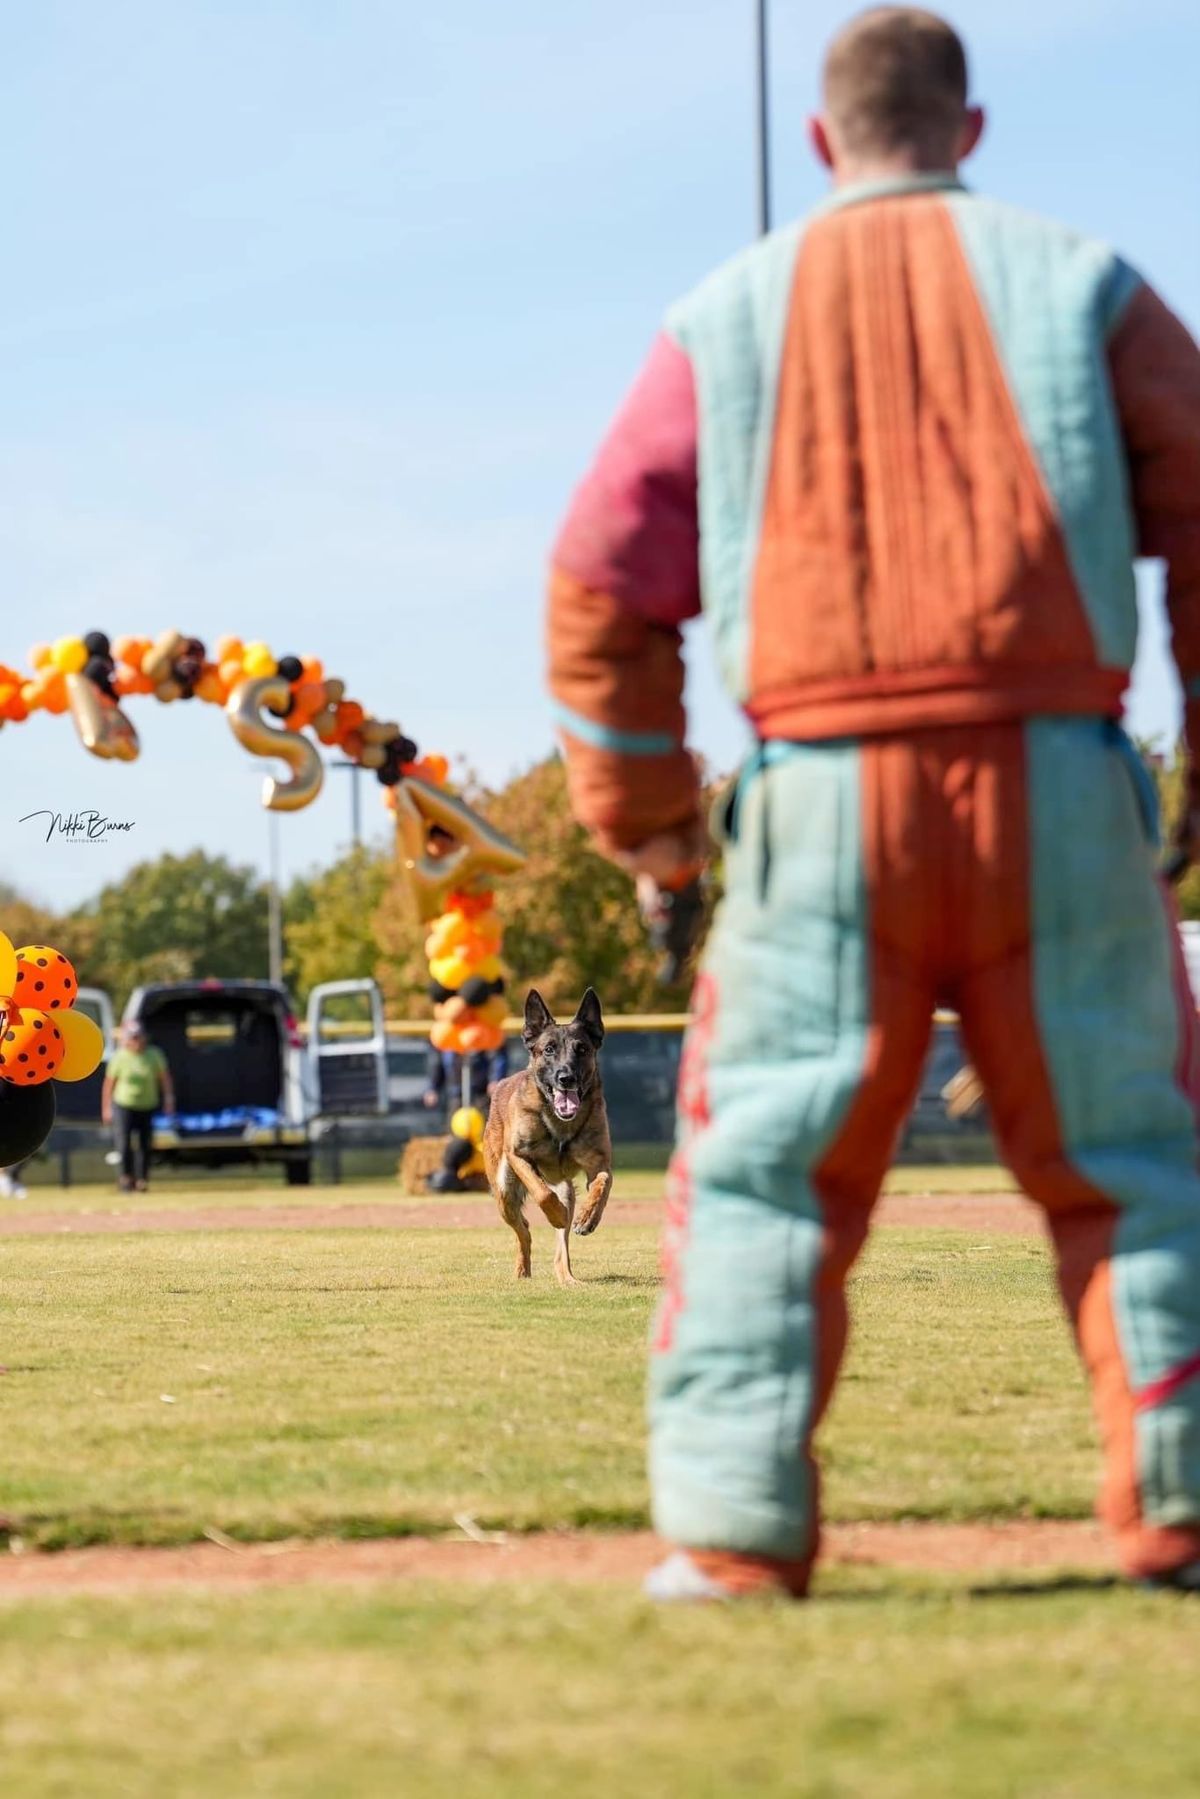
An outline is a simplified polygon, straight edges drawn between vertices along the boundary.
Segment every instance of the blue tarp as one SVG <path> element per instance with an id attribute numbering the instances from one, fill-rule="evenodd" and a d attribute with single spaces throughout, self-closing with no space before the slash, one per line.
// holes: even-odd
<path id="1" fill-rule="evenodd" d="M 228 1134 L 244 1130 L 250 1126 L 273 1128 L 282 1122 L 280 1112 L 274 1108 L 241 1106 L 224 1108 L 216 1112 L 186 1113 L 173 1115 L 157 1114 L 154 1120 L 155 1127 L 175 1130 L 181 1134 L 196 1135 L 221 1133 Z"/>

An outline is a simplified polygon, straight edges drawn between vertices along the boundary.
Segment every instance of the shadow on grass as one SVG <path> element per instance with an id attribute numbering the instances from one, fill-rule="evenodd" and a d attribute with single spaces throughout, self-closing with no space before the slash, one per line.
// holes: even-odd
<path id="1" fill-rule="evenodd" d="M 580 1284 L 588 1286 L 618 1286 L 641 1289 L 655 1289 L 661 1284 L 658 1276 L 644 1275 L 635 1275 L 611 1272 L 603 1274 L 592 1275 L 586 1274 L 580 1276 Z"/>

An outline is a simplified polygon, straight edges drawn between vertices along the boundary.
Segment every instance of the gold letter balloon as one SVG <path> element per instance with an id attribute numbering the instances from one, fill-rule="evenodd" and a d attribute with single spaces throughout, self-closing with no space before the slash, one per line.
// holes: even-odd
<path id="1" fill-rule="evenodd" d="M 225 707 L 232 730 L 242 746 L 257 756 L 275 757 L 285 762 L 292 772 L 284 782 L 268 774 L 263 784 L 263 806 L 276 811 L 299 811 L 317 797 L 323 783 L 323 763 L 315 746 L 301 735 L 284 727 L 268 724 L 263 715 L 263 707 L 272 707 L 277 717 L 286 717 L 291 695 L 287 681 L 279 675 L 245 681 L 232 692 Z"/>

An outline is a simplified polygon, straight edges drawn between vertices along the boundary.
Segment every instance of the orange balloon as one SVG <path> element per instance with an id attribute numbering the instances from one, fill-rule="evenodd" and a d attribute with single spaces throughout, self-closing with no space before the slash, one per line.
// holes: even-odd
<path id="1" fill-rule="evenodd" d="M 195 695 L 205 701 L 222 705 L 227 697 L 226 687 L 217 668 L 208 665 L 195 685 Z"/>
<path id="2" fill-rule="evenodd" d="M 71 962 L 60 952 L 47 945 L 32 944 L 16 949 L 17 977 L 13 993 L 19 1007 L 28 1007 L 47 1012 L 72 1006 L 78 994 L 77 976 Z"/>
<path id="3" fill-rule="evenodd" d="M 345 729 L 339 739 L 340 744 L 349 760 L 356 762 L 360 760 L 365 746 L 360 731 L 355 728 Z"/>
<path id="4" fill-rule="evenodd" d="M 46 710 L 55 715 L 59 715 L 67 711 L 69 704 L 65 675 L 62 671 L 55 670 L 53 675 L 46 681 L 43 702 Z"/>
<path id="5" fill-rule="evenodd" d="M 40 642 L 33 644 L 28 653 L 28 660 L 30 667 L 36 670 L 51 666 L 52 649 L 49 644 Z"/>
<path id="6" fill-rule="evenodd" d="M 222 656 L 218 668 L 220 678 L 226 689 L 230 691 L 239 684 L 244 677 L 243 665 L 240 656 L 236 657 Z"/>
<path id="7" fill-rule="evenodd" d="M 307 683 L 317 684 L 324 681 L 324 670 L 322 661 L 315 657 L 301 657 L 301 663 L 303 674 L 303 680 Z"/>
<path id="8" fill-rule="evenodd" d="M 326 701 L 324 682 L 303 680 L 292 688 L 296 707 L 303 710 L 307 716 L 313 716 L 324 708 Z"/>
<path id="9" fill-rule="evenodd" d="M 240 672 L 244 648 L 243 640 L 239 637 L 232 635 L 223 635 L 217 639 L 215 647 L 216 658 L 219 664 L 229 660 L 236 661 Z"/>
<path id="10" fill-rule="evenodd" d="M 10 1015 L 0 1041 L 0 1077 L 20 1086 L 41 1084 L 53 1077 L 66 1055 L 66 1042 L 54 1019 L 46 1013 L 26 1007 Z"/>
<path id="11" fill-rule="evenodd" d="M 454 1050 L 456 1046 L 457 1030 L 453 1024 L 445 1021 L 438 1021 L 432 1028 L 430 1034 L 430 1040 L 435 1049 L 442 1051 Z"/>

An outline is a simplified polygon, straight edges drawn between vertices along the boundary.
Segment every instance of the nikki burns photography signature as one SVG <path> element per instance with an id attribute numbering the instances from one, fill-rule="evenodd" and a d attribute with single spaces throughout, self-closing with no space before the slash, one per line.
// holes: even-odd
<path id="1" fill-rule="evenodd" d="M 50 842 L 56 834 L 70 842 L 101 841 L 112 833 L 127 833 L 133 829 L 133 821 L 120 821 L 109 819 L 95 810 L 65 813 L 43 809 L 23 816 L 18 822 L 23 823 L 39 820 L 46 821 L 46 843 Z"/>

